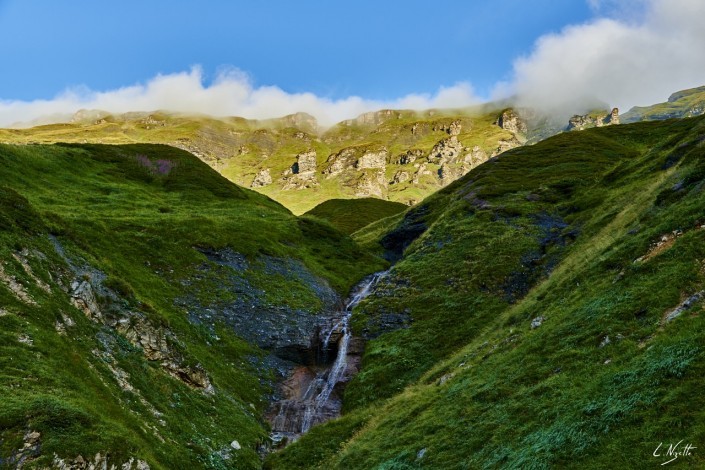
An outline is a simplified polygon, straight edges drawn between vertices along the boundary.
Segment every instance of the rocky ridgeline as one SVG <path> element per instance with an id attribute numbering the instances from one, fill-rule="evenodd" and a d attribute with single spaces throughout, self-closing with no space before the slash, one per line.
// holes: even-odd
<path id="1" fill-rule="evenodd" d="M 276 182 L 283 191 L 314 189 L 320 187 L 320 179 L 337 181 L 343 187 L 349 189 L 352 197 L 371 197 L 390 199 L 392 186 L 395 193 L 402 192 L 408 187 L 416 186 L 423 190 L 442 187 L 459 178 L 488 159 L 523 144 L 526 140 L 527 124 L 514 110 L 508 109 L 501 113 L 495 124 L 511 134 L 507 137 L 496 140 L 496 147 L 489 149 L 476 145 L 467 148 L 460 139 L 471 130 L 470 119 L 437 118 L 433 121 L 420 121 L 400 126 L 401 132 L 410 134 L 409 143 L 435 133 L 443 133 L 447 136 L 438 140 L 429 151 L 411 147 L 393 156 L 388 146 L 383 144 L 364 144 L 348 146 L 330 154 L 322 165 L 317 164 L 317 151 L 313 149 L 298 153 L 293 164 L 284 170 Z M 408 113 L 384 110 L 364 114 L 353 120 L 345 121 L 341 124 L 344 128 L 357 126 L 371 128 L 409 117 Z M 274 184 L 271 167 L 261 167 L 249 186 L 256 189 Z M 415 203 L 416 199 L 408 198 L 404 202 Z"/>
<path id="2" fill-rule="evenodd" d="M 74 138 L 62 133 L 63 141 L 100 142 L 107 138 L 112 142 L 139 140 L 172 145 L 192 153 L 237 184 L 258 190 L 283 203 L 312 207 L 332 197 L 374 197 L 412 204 L 453 181 L 488 159 L 526 143 L 528 110 L 509 108 L 499 111 L 488 108 L 474 110 L 438 111 L 382 110 L 363 114 L 324 130 L 310 114 L 298 113 L 275 119 L 255 120 L 234 117 L 221 119 L 188 116 L 165 112 L 139 112 L 114 115 L 94 110 L 80 110 L 71 121 L 77 132 Z M 41 129 L 31 129 L 31 141 L 42 141 Z M 47 134 L 45 141 L 52 141 L 57 137 Z"/>
<path id="3" fill-rule="evenodd" d="M 570 131 L 577 130 L 582 130 L 594 127 L 601 127 L 609 125 L 615 125 L 620 123 L 619 116 L 619 112 L 618 108 L 614 108 L 609 112 L 595 112 L 582 115 L 574 115 L 570 119 L 566 130 Z"/>

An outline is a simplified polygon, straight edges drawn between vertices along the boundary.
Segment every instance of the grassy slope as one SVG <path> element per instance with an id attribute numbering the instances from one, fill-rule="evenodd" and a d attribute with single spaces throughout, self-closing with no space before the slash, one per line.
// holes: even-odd
<path id="1" fill-rule="evenodd" d="M 372 198 L 362 198 L 360 199 L 335 199 L 324 202 L 304 214 L 304 215 L 328 221 L 332 225 L 343 233 L 351 234 L 356 231 L 378 220 L 393 216 L 402 212 L 408 208 L 406 205 L 399 203 Z"/>
<path id="2" fill-rule="evenodd" d="M 188 152 L 160 145 L 102 146 L 98 145 L 0 146 L 0 257 L 5 274 L 14 278 L 36 303 L 32 305 L 12 294 L 6 281 L 0 284 L 0 460 L 22 447 L 22 436 L 29 430 L 41 431 L 41 454 L 34 464 L 46 465 L 54 455 L 71 458 L 109 452 L 112 463 L 124 462 L 129 455 L 144 459 L 154 468 L 259 468 L 258 445 L 266 441 L 266 429 L 259 417 L 267 403 L 264 397 L 267 371 L 255 368 L 260 350 L 238 338 L 233 331 L 217 323 L 212 331 L 189 323 L 184 310 L 173 302 L 184 293 L 183 279 L 196 279 L 207 258 L 194 248 L 230 248 L 246 257 L 252 268 L 243 274 L 260 289 L 274 284 L 280 288 L 267 294 L 269 304 L 306 308 L 312 292 L 279 275 L 254 269 L 260 256 L 300 260 L 315 275 L 328 280 L 341 294 L 366 273 L 382 268 L 381 263 L 358 249 L 348 237 L 312 220 L 299 220 L 278 204 L 254 192 L 234 186 Z M 174 332 L 178 348 L 190 364 L 202 364 L 217 392 L 213 395 L 204 394 L 167 375 L 156 361 L 147 361 L 140 350 L 110 328 L 92 322 L 70 303 L 66 290 L 72 279 L 69 267 L 51 244 L 48 234 L 54 234 L 75 264 L 87 264 L 107 274 L 106 284 L 121 294 L 126 309 L 144 315 L 150 323 Z M 222 290 L 217 279 L 201 279 L 195 294 L 207 298 Z M 126 371 L 134 392 L 119 388 L 110 367 Z M 33 273 L 51 289 L 46 293 L 14 256 L 24 253 Z M 220 452 L 235 438 L 243 447 L 225 461 Z M 54 326 L 68 317 L 74 322 L 61 337 Z M 158 160 L 170 161 L 168 175 L 154 170 Z"/>
<path id="3" fill-rule="evenodd" d="M 705 230 L 698 228 L 704 223 L 705 117 L 686 120 L 642 123 L 559 135 L 533 146 L 514 150 L 482 166 L 406 213 L 398 227 L 409 227 L 421 220 L 428 228 L 407 250 L 388 278 L 357 310 L 354 319 L 357 330 L 374 330 L 375 319 L 384 314 L 410 312 L 412 327 L 384 334 L 367 344 L 362 371 L 346 389 L 344 417 L 317 428 L 281 453 L 273 455 L 267 464 L 274 468 L 410 469 L 415 468 L 647 468 L 663 462 L 651 456 L 659 442 L 701 443 L 705 438 L 705 400 L 701 392 L 705 361 L 703 346 L 705 323 L 702 300 L 671 323 L 663 323 L 664 315 L 705 285 Z M 646 262 L 633 261 L 648 252 L 651 245 L 676 229 L 684 232 L 671 247 Z M 701 452 L 681 459 L 696 467 L 705 465 Z M 539 328 L 531 329 L 531 320 L 540 316 L 545 319 Z M 364 230 L 363 239 L 377 230 Z"/>
<path id="4" fill-rule="evenodd" d="M 0 129 L 0 142 L 23 143 L 49 143 L 58 142 L 119 144 L 132 143 L 161 143 L 188 148 L 227 178 L 239 185 L 249 187 L 259 170 L 269 168 L 273 184 L 256 189 L 284 205 L 296 214 L 301 214 L 330 199 L 355 197 L 354 181 L 344 181 L 338 178 L 326 178 L 321 173 L 329 155 L 349 146 L 387 147 L 392 157 L 412 148 L 429 152 L 438 141 L 448 137 L 444 131 L 432 128 L 460 119 L 464 124 L 459 139 L 468 149 L 478 145 L 489 155 L 497 148 L 499 140 L 511 138 L 511 134 L 494 125 L 498 110 L 453 110 L 426 112 L 422 114 L 409 111 L 395 111 L 392 118 L 378 124 L 358 125 L 336 125 L 320 136 L 306 126 L 302 129 L 294 127 L 285 119 L 265 121 L 246 120 L 241 118 L 218 119 L 202 116 L 187 116 L 165 113 L 136 113 L 131 116 L 113 117 L 82 123 L 55 124 L 26 129 Z M 283 190 L 282 174 L 296 162 L 296 154 L 316 149 L 318 169 L 317 178 L 319 186 L 303 190 Z M 427 169 L 433 173 L 423 176 L 418 185 L 407 182 L 390 186 L 387 199 L 400 202 L 419 201 L 441 187 L 436 173 L 439 165 L 430 164 Z M 388 164 L 384 176 L 390 182 L 397 170 L 416 172 L 415 166 Z M 421 124 L 419 132 L 412 134 L 411 129 L 416 122 Z"/>
<path id="5" fill-rule="evenodd" d="M 634 107 L 619 118 L 622 122 L 627 123 L 645 120 L 660 120 L 672 118 L 676 118 L 696 116 L 705 113 L 705 87 L 699 87 L 691 89 L 685 90 L 672 94 L 667 102 L 643 107 Z"/>

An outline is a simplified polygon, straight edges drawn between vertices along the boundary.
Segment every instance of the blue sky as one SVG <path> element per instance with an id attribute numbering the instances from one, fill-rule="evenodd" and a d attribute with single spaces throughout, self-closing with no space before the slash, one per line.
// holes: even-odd
<path id="1" fill-rule="evenodd" d="M 414 0 L 337 2 L 333 1 L 240 1 L 128 0 L 114 1 L 0 0 L 0 56 L 6 68 L 17 72 L 0 74 L 0 98 L 26 100 L 52 97 L 68 87 L 83 85 L 96 90 L 106 90 L 146 80 L 159 73 L 181 72 L 198 63 L 209 78 L 222 66 L 234 66 L 248 73 L 258 85 L 276 85 L 289 92 L 310 92 L 334 98 L 357 95 L 372 99 L 393 98 L 415 92 L 432 92 L 460 81 L 470 81 L 481 95 L 488 94 L 498 80 L 509 78 L 513 58 L 529 52 L 534 41 L 543 34 L 587 19 L 594 15 L 584 0 L 512 0 L 431 2 Z"/>
<path id="2" fill-rule="evenodd" d="M 0 0 L 0 125 L 66 121 L 77 109 L 102 109 L 111 112 L 166 110 L 257 118 L 274 117 L 300 111 L 309 112 L 326 124 L 380 108 L 428 109 L 466 106 L 501 97 L 514 96 L 519 105 L 531 106 L 547 112 L 576 113 L 599 102 L 624 108 L 664 101 L 672 91 L 705 84 L 705 0 L 448 0 L 441 2 L 410 0 L 341 2 L 136 0 L 105 1 L 67 0 Z"/>

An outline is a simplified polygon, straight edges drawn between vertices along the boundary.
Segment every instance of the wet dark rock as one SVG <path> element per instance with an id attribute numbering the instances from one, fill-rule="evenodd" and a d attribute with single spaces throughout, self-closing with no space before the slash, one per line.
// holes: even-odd
<path id="1" fill-rule="evenodd" d="M 407 212 L 403 220 L 395 228 L 382 238 L 380 243 L 385 250 L 384 258 L 392 262 L 400 259 L 405 249 L 415 240 L 425 232 L 428 228 L 424 220 L 429 210 L 428 206 L 422 205 Z"/>
<path id="2" fill-rule="evenodd" d="M 198 267 L 199 274 L 195 278 L 182 281 L 188 294 L 176 300 L 187 312 L 190 321 L 212 328 L 216 323 L 221 322 L 229 326 L 243 339 L 268 351 L 281 360 L 301 364 L 313 364 L 323 352 L 318 348 L 320 332 L 330 328 L 339 310 L 340 298 L 326 281 L 315 276 L 298 260 L 262 256 L 254 262 L 248 262 L 245 257 L 227 248 L 220 250 L 202 250 L 210 262 Z M 293 308 L 286 305 L 274 305 L 267 301 L 264 290 L 253 286 L 249 279 L 256 271 L 265 276 L 282 276 L 290 280 L 297 280 L 311 290 L 320 301 L 321 306 L 316 312 L 311 309 Z M 222 292 L 207 301 L 198 298 L 196 283 L 201 279 L 216 279 Z"/>
<path id="3" fill-rule="evenodd" d="M 560 216 L 541 213 L 533 216 L 534 224 L 540 230 L 537 239 L 539 247 L 526 253 L 520 259 L 520 268 L 510 274 L 500 287 L 507 302 L 513 303 L 525 296 L 534 285 L 544 276 L 548 276 L 557 265 L 563 248 L 577 238 L 579 233 L 577 229 L 569 230 L 569 225 Z"/>

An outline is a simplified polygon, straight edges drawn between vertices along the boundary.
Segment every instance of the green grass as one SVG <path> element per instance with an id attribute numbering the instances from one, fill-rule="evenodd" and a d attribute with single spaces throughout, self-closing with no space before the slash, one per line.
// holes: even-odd
<path id="1" fill-rule="evenodd" d="M 419 113 L 411 111 L 395 111 L 377 124 L 359 125 L 339 124 L 323 132 L 304 124 L 294 128 L 292 119 L 283 118 L 261 121 L 238 118 L 219 119 L 205 116 L 190 116 L 166 112 L 130 113 L 79 122 L 41 126 L 29 129 L 0 129 L 0 142 L 21 144 L 66 142 L 75 143 L 123 144 L 140 143 L 166 144 L 188 149 L 231 181 L 249 188 L 260 169 L 269 169 L 273 183 L 255 190 L 281 203 L 298 216 L 323 202 L 333 199 L 353 199 L 359 197 L 355 185 L 360 174 L 354 168 L 344 174 L 329 178 L 322 174 L 329 156 L 345 148 L 387 148 L 390 158 L 383 178 L 391 182 L 399 169 L 414 174 L 418 168 L 412 164 L 400 165 L 392 163 L 393 158 L 410 149 L 420 149 L 427 153 L 441 140 L 449 136 L 440 128 L 458 120 L 462 125 L 462 132 L 458 137 L 469 150 L 478 145 L 489 155 L 497 148 L 499 140 L 511 138 L 511 134 L 493 124 L 499 111 L 494 109 L 467 109 L 435 110 Z M 430 165 L 428 169 L 435 173 L 422 176 L 420 184 L 413 184 L 409 181 L 389 186 L 384 192 L 384 197 L 392 201 L 408 204 L 420 201 L 441 187 L 437 166 Z M 315 149 L 317 156 L 317 185 L 304 189 L 285 189 L 284 173 L 293 167 L 297 154 Z"/>
<path id="2" fill-rule="evenodd" d="M 344 233 L 351 234 L 376 221 L 399 214 L 408 208 L 406 205 L 374 198 L 363 198 L 359 199 L 336 199 L 325 201 L 303 215 L 313 217 L 327 221 L 337 229 Z"/>
<path id="3" fill-rule="evenodd" d="M 631 109 L 620 117 L 621 121 L 627 123 L 645 120 L 660 120 L 672 118 L 690 117 L 699 115 L 705 113 L 705 87 L 698 87 L 691 89 L 685 90 L 672 94 L 667 102 L 644 107 L 636 106 Z"/>
<path id="4" fill-rule="evenodd" d="M 286 277 L 267 268 L 265 260 L 297 263 L 312 277 L 329 284 L 343 296 L 362 276 L 382 268 L 385 263 L 362 250 L 347 236 L 315 220 L 297 218 L 279 204 L 255 192 L 235 186 L 188 152 L 161 145 L 130 145 L 118 146 L 65 144 L 59 145 L 0 145 L 0 257 L 5 275 L 14 278 L 31 299 L 31 305 L 10 291 L 8 282 L 0 282 L 0 456 L 4 460 L 22 447 L 22 437 L 29 429 L 41 432 L 41 453 L 32 465 L 47 466 L 55 453 L 64 459 L 110 452 L 111 463 L 125 462 L 131 456 L 147 460 L 152 468 L 261 468 L 257 448 L 267 440 L 267 426 L 262 419 L 272 375 L 257 359 L 265 353 L 237 336 L 237 332 L 222 324 L 198 325 L 188 321 L 188 312 L 178 301 L 188 292 L 206 306 L 237 297 L 217 270 L 203 271 L 203 265 L 211 265 L 201 251 L 228 248 L 244 257 L 249 267 L 240 274 L 257 290 L 267 291 L 261 302 L 272 308 L 304 309 L 316 315 L 322 306 L 311 286 L 294 277 Z M 113 328 L 92 321 L 72 305 L 66 291 L 76 276 L 48 236 L 55 236 L 72 263 L 82 270 L 88 265 L 108 276 L 102 284 L 120 296 L 120 310 L 134 312 L 156 327 L 172 332 L 171 348 L 183 357 L 184 365 L 202 364 L 216 392 L 207 395 L 168 375 L 158 361 L 152 361 Z M 112 371 L 124 371 L 133 390 L 120 389 Z M 226 460 L 221 454 L 236 439 L 243 447 Z M 74 323 L 61 336 L 54 326 L 67 318 Z M 25 257 L 32 276 L 14 256 Z M 45 292 L 32 275 L 49 286 Z"/>
<path id="5" fill-rule="evenodd" d="M 329 426 L 339 449 L 330 454 L 315 439 L 299 441 L 268 460 L 273 468 L 287 468 L 294 461 L 302 468 L 440 468 L 650 468 L 663 462 L 651 456 L 659 442 L 702 442 L 705 432 L 701 386 L 705 370 L 703 305 L 701 301 L 673 322 L 662 324 L 662 317 L 684 299 L 704 288 L 705 230 L 698 228 L 703 224 L 705 161 L 705 118 L 617 126 L 559 135 L 535 145 L 512 151 L 476 169 L 406 213 L 402 220 L 387 219 L 354 235 L 370 247 L 375 236 L 385 245 L 385 234 L 422 222 L 426 228 L 378 287 L 356 310 L 352 321 L 357 331 L 382 335 L 367 344 L 362 370 L 345 390 L 344 418 L 316 429 L 316 436 L 323 436 Z M 635 262 L 654 242 L 674 230 L 684 231 L 671 248 L 646 262 Z M 394 331 L 379 330 L 379 318 L 404 312 L 411 316 L 411 327 Z M 705 466 L 701 453 L 682 458 L 683 466 Z M 544 324 L 532 330 L 531 320 L 542 315 Z"/>

